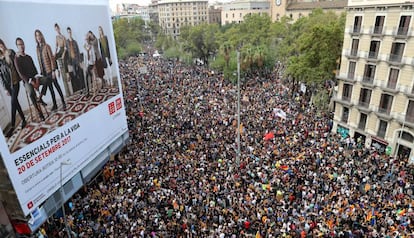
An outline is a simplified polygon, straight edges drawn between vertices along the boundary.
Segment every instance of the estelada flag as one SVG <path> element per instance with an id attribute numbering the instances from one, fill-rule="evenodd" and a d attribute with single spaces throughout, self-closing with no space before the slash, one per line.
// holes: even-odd
<path id="1" fill-rule="evenodd" d="M 289 170 L 289 167 L 286 165 L 281 165 L 280 168 L 281 169 L 285 171 Z"/>

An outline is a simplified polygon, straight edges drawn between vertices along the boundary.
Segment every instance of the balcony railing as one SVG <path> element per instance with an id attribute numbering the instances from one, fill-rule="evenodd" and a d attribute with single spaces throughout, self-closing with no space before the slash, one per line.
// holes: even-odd
<path id="1" fill-rule="evenodd" d="M 369 108 L 369 104 L 370 106 L 369 102 L 359 101 L 358 100 L 358 104 L 360 107 Z"/>
<path id="2" fill-rule="evenodd" d="M 351 101 L 351 98 L 350 97 L 342 96 L 342 97 L 339 95 L 335 95 L 333 98 L 333 100 L 347 106 L 351 106 L 353 105 Z"/>
<path id="3" fill-rule="evenodd" d="M 358 51 L 357 49 L 350 49 L 352 50 L 347 50 L 344 52 L 346 57 L 357 58 L 358 56 L 359 58 Z"/>
<path id="4" fill-rule="evenodd" d="M 371 59 L 377 59 L 378 57 L 378 51 L 370 51 L 368 54 L 368 58 Z"/>
<path id="5" fill-rule="evenodd" d="M 391 112 L 390 108 L 386 108 L 378 107 L 378 112 L 385 115 L 390 115 L 390 110 Z"/>
<path id="6" fill-rule="evenodd" d="M 364 76 L 362 79 L 361 83 L 362 83 L 366 85 L 373 85 L 374 81 L 374 79 L 375 78 L 371 77 Z"/>
<path id="7" fill-rule="evenodd" d="M 389 63 L 390 62 L 401 63 L 402 57 L 402 55 L 400 54 L 390 54 L 388 58 Z"/>
<path id="8" fill-rule="evenodd" d="M 385 138 L 386 130 L 378 130 L 377 132 L 377 136 L 383 138 Z"/>
<path id="9" fill-rule="evenodd" d="M 393 117 L 399 124 L 404 125 L 409 127 L 414 128 L 414 115 L 408 115 L 404 113 L 392 113 L 394 114 Z"/>
<path id="10" fill-rule="evenodd" d="M 358 56 L 358 50 L 356 49 L 351 49 L 350 54 L 350 55 L 354 57 Z"/>
<path id="11" fill-rule="evenodd" d="M 410 30 L 409 32 L 409 27 L 398 27 L 394 29 L 394 35 L 398 37 L 405 37 L 409 36 Z"/>
<path id="12" fill-rule="evenodd" d="M 351 102 L 351 97 L 347 96 L 342 96 L 342 101 Z"/>
<path id="13" fill-rule="evenodd" d="M 382 90 L 393 93 L 397 93 L 400 89 L 400 85 L 399 87 L 396 82 L 390 81 L 381 81 L 377 80 L 376 85 L 382 89 Z"/>
<path id="14" fill-rule="evenodd" d="M 350 25 L 349 32 L 352 34 L 360 34 L 361 32 L 361 28 L 362 30 L 361 26 L 355 25 L 351 26 Z"/>
<path id="15" fill-rule="evenodd" d="M 355 80 L 355 73 L 353 72 L 354 73 L 349 73 L 347 74 L 347 78 L 350 80 Z"/>
<path id="16" fill-rule="evenodd" d="M 414 115 L 406 115 L 405 118 L 406 121 L 410 123 L 414 123 Z"/>
<path id="17" fill-rule="evenodd" d="M 366 124 L 366 122 L 361 122 L 361 120 L 358 124 L 358 129 L 363 130 L 365 130 Z"/>
<path id="18" fill-rule="evenodd" d="M 384 30 L 384 27 L 382 26 L 375 26 L 370 29 L 370 34 L 377 35 L 382 35 Z"/>
<path id="19" fill-rule="evenodd" d="M 337 78 L 345 81 L 351 82 L 355 82 L 356 80 L 354 76 L 355 76 L 355 74 L 349 73 L 348 74 L 344 74 L 338 73 Z"/>
<path id="20" fill-rule="evenodd" d="M 410 98 L 414 98 L 414 88 L 406 85 L 400 85 L 399 88 L 399 90 L 403 92 L 406 96 Z"/>
<path id="21" fill-rule="evenodd" d="M 391 81 L 389 80 L 386 85 L 386 88 L 395 90 L 397 85 L 397 82 Z"/>

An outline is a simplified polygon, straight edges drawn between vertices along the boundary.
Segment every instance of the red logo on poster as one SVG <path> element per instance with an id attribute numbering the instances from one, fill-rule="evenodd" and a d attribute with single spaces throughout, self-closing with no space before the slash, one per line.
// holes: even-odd
<path id="1" fill-rule="evenodd" d="M 28 209 L 31 209 L 33 207 L 33 203 L 31 200 L 27 205 Z"/>
<path id="2" fill-rule="evenodd" d="M 111 116 L 114 112 L 115 114 L 116 108 L 115 107 L 115 103 L 113 102 L 112 102 L 108 104 L 109 113 Z"/>
<path id="3" fill-rule="evenodd" d="M 122 108 L 122 103 L 121 98 L 117 98 L 119 99 L 116 99 L 115 103 L 116 101 L 116 110 L 118 110 Z"/>

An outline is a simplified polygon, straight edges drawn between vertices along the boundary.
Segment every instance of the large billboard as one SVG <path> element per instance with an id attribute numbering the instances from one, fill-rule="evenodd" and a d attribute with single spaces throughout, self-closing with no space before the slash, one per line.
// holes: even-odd
<path id="1" fill-rule="evenodd" d="M 105 0 L 86 1 L 74 0 L 58 0 L 52 1 L 40 0 L 24 1 L 0 0 L 0 78 L 2 87 L 0 91 L 0 121 L 2 132 L 0 139 L 1 158 L 3 159 L 24 214 L 27 215 L 37 207 L 84 167 L 113 141 L 128 130 L 112 27 L 108 4 Z"/>

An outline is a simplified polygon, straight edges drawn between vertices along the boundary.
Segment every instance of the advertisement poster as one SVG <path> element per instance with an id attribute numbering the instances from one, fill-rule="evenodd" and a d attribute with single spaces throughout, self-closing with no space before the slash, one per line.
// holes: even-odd
<path id="1" fill-rule="evenodd" d="M 0 121 L 2 132 L 0 136 L 0 151 L 23 211 L 26 216 L 60 187 L 60 171 L 62 163 L 63 183 L 70 179 L 117 138 L 128 130 L 122 93 L 111 20 L 107 1 L 72 1 L 12 1 L 0 0 L 0 78 L 1 82 L 0 99 Z"/>

